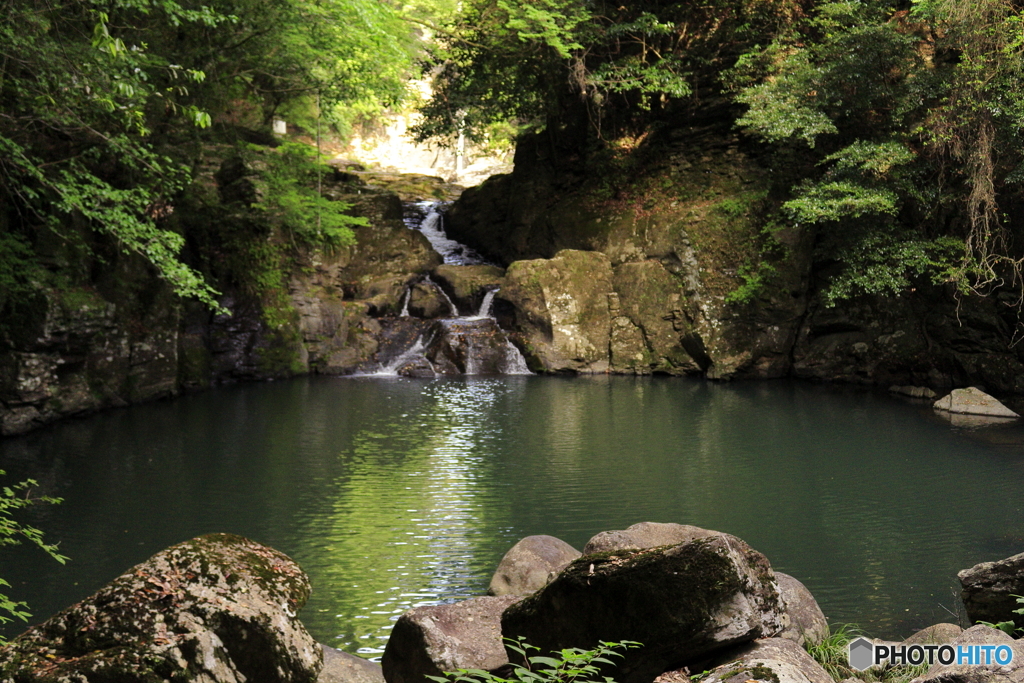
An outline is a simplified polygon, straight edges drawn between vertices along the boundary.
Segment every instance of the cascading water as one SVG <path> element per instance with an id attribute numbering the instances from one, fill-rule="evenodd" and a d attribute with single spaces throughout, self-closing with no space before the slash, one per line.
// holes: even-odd
<path id="1" fill-rule="evenodd" d="M 404 344 L 392 344 L 386 353 L 378 353 L 377 370 L 370 370 L 365 374 L 417 376 L 496 374 L 531 374 L 522 355 L 501 329 L 492 313 L 497 287 L 491 287 L 485 293 L 475 314 L 462 317 L 455 302 L 439 284 L 425 274 L 405 288 L 399 320 L 406 330 L 411 329 L 416 336 L 409 342 L 410 334 L 406 333 Z M 446 237 L 443 228 L 443 212 L 447 205 L 440 202 L 420 202 L 406 207 L 406 225 L 411 229 L 420 230 L 448 265 L 460 266 L 493 265 L 472 249 Z M 430 320 L 417 317 L 421 310 L 416 304 L 416 297 L 434 296 L 447 307 L 448 315 Z"/>

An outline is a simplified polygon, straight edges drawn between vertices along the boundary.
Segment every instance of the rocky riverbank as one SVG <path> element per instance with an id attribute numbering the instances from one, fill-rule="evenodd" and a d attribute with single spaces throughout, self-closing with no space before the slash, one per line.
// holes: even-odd
<path id="1" fill-rule="evenodd" d="M 999 296 L 957 298 L 939 286 L 924 286 L 899 298 L 862 297 L 829 307 L 823 294 L 828 264 L 816 260 L 811 231 L 794 228 L 772 230 L 772 249 L 765 252 L 763 216 L 773 173 L 755 146 L 717 124 L 696 122 L 662 130 L 645 142 L 647 165 L 612 183 L 606 170 L 579 168 L 546 148 L 541 137 L 527 137 L 517 148 L 515 170 L 465 191 L 444 217 L 446 231 L 502 266 L 444 264 L 423 234 L 405 226 L 402 200 L 457 196 L 459 191 L 437 178 L 367 173 L 341 165 L 323 183 L 324 195 L 347 204 L 368 223 L 355 229 L 356 244 L 327 251 L 296 246 L 285 229 L 253 204 L 267 189 L 260 154 L 241 156 L 230 146 L 204 148 L 194 184 L 165 220 L 188 239 L 187 254 L 224 292 L 220 314 L 173 298 L 167 287 L 134 258 L 97 249 L 89 258 L 55 245 L 47 257 L 55 274 L 21 310 L 21 317 L 0 324 L 0 435 L 20 434 L 63 417 L 198 390 L 227 381 L 277 379 L 305 373 L 346 374 L 383 368 L 423 336 L 435 344 L 425 357 L 395 369 L 401 374 L 428 376 L 502 369 L 509 337 L 532 372 L 690 375 L 712 379 L 807 378 L 947 394 L 951 388 L 975 385 L 1001 398 L 1024 395 L 1024 346 L 1016 344 L 1017 310 Z M 479 336 L 494 348 L 475 362 L 461 331 L 453 345 L 440 338 L 438 320 L 477 310 L 491 292 L 493 321 Z"/>
<path id="2" fill-rule="evenodd" d="M 491 594 L 450 604 L 415 608 L 398 618 L 380 666 L 316 644 L 296 616 L 311 591 L 307 577 L 295 563 L 281 553 L 236 536 L 214 533 L 171 547 L 129 570 L 94 595 L 34 627 L 0 649 L 0 681 L 7 683 L 149 681 L 377 683 L 428 683 L 429 677 L 460 669 L 488 670 L 509 678 L 523 656 L 502 637 L 536 644 L 542 652 L 598 647 L 603 642 L 639 641 L 601 671 L 620 683 L 686 683 L 695 677 L 716 683 L 828 683 L 855 675 L 865 681 L 898 679 L 892 670 L 856 673 L 844 662 L 835 663 L 831 673 L 807 653 L 829 635 L 828 623 L 811 594 L 797 579 L 774 571 L 766 557 L 732 535 L 679 524 L 639 523 L 621 531 L 601 532 L 579 552 L 549 535 L 524 538 L 505 555 L 491 582 Z M 938 665 L 916 671 L 915 683 L 1017 683 L 1024 680 L 1024 642 L 984 625 L 962 631 L 958 625 L 938 624 L 911 636 L 903 643 L 1006 644 L 1015 654 L 1009 666 Z M 969 619 L 1016 620 L 1014 594 L 1024 593 L 1024 553 L 997 563 L 983 563 L 960 574 Z"/>

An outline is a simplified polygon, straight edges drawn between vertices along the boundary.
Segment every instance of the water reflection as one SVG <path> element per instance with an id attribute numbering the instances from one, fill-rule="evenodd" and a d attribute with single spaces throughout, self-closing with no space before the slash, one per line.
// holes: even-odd
<path id="1" fill-rule="evenodd" d="M 395 618 L 409 607 L 483 593 L 497 560 L 516 539 L 534 533 L 552 534 L 580 547 L 592 534 L 645 520 L 689 523 L 735 533 L 809 586 L 832 621 L 861 623 L 878 636 L 895 637 L 949 617 L 951 585 L 959 568 L 1024 551 L 1024 429 L 1004 427 L 983 442 L 931 415 L 930 410 L 871 393 L 791 383 L 717 384 L 667 379 L 502 377 L 423 381 L 400 378 L 311 379 L 230 388 L 65 423 L 30 436 L 0 442 L 0 466 L 13 480 L 33 475 L 47 494 L 66 497 L 64 505 L 36 510 L 28 521 L 44 529 L 73 560 L 64 568 L 26 547 L 4 552 L 0 575 L 12 580 L 15 594 L 43 617 L 92 592 L 128 567 L 171 544 L 210 530 L 240 533 L 290 553 L 310 575 L 315 592 L 302 617 L 318 640 L 371 657 L 379 656 Z"/>

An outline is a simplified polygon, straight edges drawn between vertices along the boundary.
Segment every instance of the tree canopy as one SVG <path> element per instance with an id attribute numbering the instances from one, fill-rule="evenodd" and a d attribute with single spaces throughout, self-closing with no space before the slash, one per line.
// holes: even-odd
<path id="1" fill-rule="evenodd" d="M 343 127 L 357 115 L 377 112 L 403 98 L 418 48 L 418 26 L 405 20 L 443 11 L 446 0 L 425 0 L 407 8 L 378 0 L 100 0 L 55 4 L 41 0 L 0 0 L 0 310 L 23 295 L 46 274 L 32 251 L 39 241 L 55 238 L 79 249 L 90 249 L 88 234 L 104 236 L 124 251 L 142 256 L 180 294 L 213 304 L 216 294 L 198 273 L 179 259 L 184 237 L 164 227 L 162 220 L 173 211 L 174 199 L 191 178 L 191 170 L 176 145 L 189 134 L 220 122 L 259 125 L 282 113 L 303 123 L 318 118 Z"/>
<path id="2" fill-rule="evenodd" d="M 491 121 L 514 118 L 523 130 L 545 129 L 556 138 L 576 132 L 575 146 L 584 154 L 606 141 L 678 121 L 681 111 L 723 98 L 736 106 L 735 126 L 773 150 L 797 155 L 803 162 L 780 177 L 783 221 L 816 230 L 819 258 L 842 266 L 826 294 L 831 301 L 862 293 L 898 293 L 921 281 L 953 283 L 959 293 L 984 293 L 1012 284 L 1021 292 L 1021 253 L 1012 236 L 1021 229 L 1014 217 L 1024 171 L 1020 134 L 1024 104 L 1021 83 L 1024 8 L 1010 0 L 963 3 L 952 0 L 886 0 L 882 2 L 791 0 L 703 0 L 694 4 L 653 0 L 626 4 L 606 2 L 467 0 L 458 19 L 443 32 L 433 58 L 436 94 L 418 131 L 422 138 L 450 139 L 459 130 L 479 135 Z"/>

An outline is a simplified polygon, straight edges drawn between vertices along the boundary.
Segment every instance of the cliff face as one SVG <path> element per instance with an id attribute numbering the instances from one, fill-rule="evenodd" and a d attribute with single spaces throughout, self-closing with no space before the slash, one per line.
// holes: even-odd
<path id="1" fill-rule="evenodd" d="M 509 285 L 498 295 L 515 309 L 515 328 L 534 368 L 554 371 L 690 374 L 719 379 L 797 377 L 870 384 L 920 384 L 938 390 L 979 383 L 994 393 L 1024 393 L 1024 357 L 1014 340 L 1018 312 L 999 297 L 954 299 L 950 291 L 925 285 L 899 298 L 866 296 L 827 307 L 821 292 L 830 264 L 816 261 L 812 230 L 765 225 L 765 207 L 773 201 L 773 176 L 786 171 L 719 123 L 661 131 L 647 146 L 643 168 L 602 169 L 595 174 L 555 159 L 539 136 L 523 142 L 517 151 L 515 171 L 466 191 L 448 213 L 448 233 L 509 266 Z M 586 267 L 569 268 L 567 261 L 583 258 L 563 249 L 589 253 Z"/>
<path id="2" fill-rule="evenodd" d="M 249 172 L 225 174 L 222 170 L 238 163 L 212 149 L 188 195 L 181 200 L 172 218 L 174 228 L 186 236 L 193 258 L 219 285 L 226 314 L 215 314 L 199 304 L 181 301 L 137 258 L 96 247 L 88 256 L 67 254 L 63 247 L 42 256 L 51 263 L 52 279 L 39 285 L 30 302 L 19 307 L 19 320 L 5 320 L 0 337 L 0 436 L 22 433 L 65 416 L 159 398 L 235 380 L 280 378 L 308 372 L 349 373 L 377 352 L 380 314 L 397 313 L 406 282 L 441 262 L 421 233 L 407 229 L 402 220 L 402 205 L 397 195 L 368 187 L 347 173 L 327 183 L 332 198 L 351 204 L 353 213 L 368 217 L 369 225 L 356 228 L 356 245 L 329 252 L 284 248 L 272 271 L 277 281 L 255 292 L 239 271 L 249 266 L 237 241 L 244 235 L 248 246 L 286 242 L 279 228 L 224 190 Z"/>

